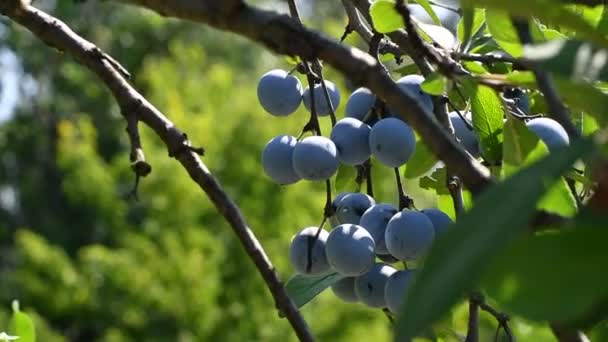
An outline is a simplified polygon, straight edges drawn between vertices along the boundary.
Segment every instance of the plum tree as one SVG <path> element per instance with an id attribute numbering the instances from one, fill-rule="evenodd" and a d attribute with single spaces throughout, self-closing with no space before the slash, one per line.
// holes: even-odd
<path id="1" fill-rule="evenodd" d="M 344 277 L 339 280 L 333 284 L 331 286 L 332 291 L 337 297 L 346 302 L 351 302 L 351 303 L 359 301 L 359 300 L 355 292 L 355 281 L 356 277 Z"/>
<path id="2" fill-rule="evenodd" d="M 431 221 L 434 227 L 435 235 L 437 235 L 445 231 L 453 222 L 451 218 L 447 214 L 440 210 L 435 208 L 425 209 L 420 211 L 428 217 Z"/>
<path id="3" fill-rule="evenodd" d="M 314 238 L 319 227 L 309 227 L 301 230 L 292 238 L 289 251 L 289 258 L 292 265 L 297 273 L 305 275 L 320 275 L 328 273 L 332 270 L 331 269 L 328 263 L 326 255 L 326 244 L 329 233 L 323 229 L 320 231 L 317 239 Z M 310 257 L 311 263 L 310 271 L 307 271 L 309 256 L 309 244 L 313 243 Z"/>
<path id="4" fill-rule="evenodd" d="M 480 158 L 481 152 L 479 142 L 477 135 L 473 130 L 474 129 L 468 127 L 467 125 L 457 112 L 449 112 L 449 118 L 454 128 L 454 133 L 456 137 L 467 151 L 475 158 Z M 463 113 L 464 118 L 470 121 L 471 113 L 469 112 L 467 113 Z"/>
<path id="5" fill-rule="evenodd" d="M 343 163 L 347 165 L 358 165 L 363 163 L 370 157 L 369 136 L 371 129 L 371 127 L 357 119 L 348 117 L 338 121 L 331 131 L 330 138 L 334 143 L 338 151 L 338 159 Z"/>
<path id="6" fill-rule="evenodd" d="M 373 239 L 369 233 L 363 228 L 357 225 L 351 224 L 342 224 L 331 230 L 327 239 L 326 250 L 326 254 L 328 262 L 333 269 L 339 273 L 346 276 L 358 276 L 368 271 L 374 265 L 375 248 L 375 244 Z"/>
<path id="7" fill-rule="evenodd" d="M 345 117 L 352 117 L 357 119 L 363 121 L 365 117 L 371 110 L 376 100 L 376 97 L 368 88 L 362 87 L 355 90 L 349 97 L 346 103 L 345 110 Z"/>
<path id="8" fill-rule="evenodd" d="M 339 161 L 337 155 L 337 150 L 335 144 L 328 138 L 320 136 L 312 136 L 304 139 L 296 144 L 293 153 L 293 166 L 297 175 L 304 179 L 316 181 L 325 180 L 331 177 L 337 170 L 339 166 Z"/>
<path id="9" fill-rule="evenodd" d="M 392 313 L 398 313 L 407 293 L 407 289 L 411 283 L 413 278 L 415 274 L 415 270 L 400 270 L 392 274 L 387 281 L 385 287 L 385 301 L 388 308 Z"/>
<path id="10" fill-rule="evenodd" d="M 376 263 L 368 272 L 355 278 L 355 292 L 358 299 L 369 307 L 380 308 L 386 307 L 385 292 L 385 287 L 389 277 L 397 271 L 395 268 L 383 263 Z"/>
<path id="11" fill-rule="evenodd" d="M 429 112 L 433 112 L 433 104 L 431 96 L 426 93 L 422 91 L 421 85 L 425 78 L 420 75 L 413 74 L 402 77 L 396 81 L 397 85 L 405 92 L 417 100 L 423 107 L 423 108 Z M 390 116 L 398 117 L 398 110 L 394 108 L 389 108 L 389 112 Z"/>
<path id="12" fill-rule="evenodd" d="M 321 84 L 315 84 L 314 89 L 315 104 L 316 114 L 319 116 L 328 116 L 331 112 L 331 108 L 329 104 L 326 99 L 323 88 Z M 331 102 L 331 104 L 335 112 L 338 107 L 340 103 L 340 94 L 338 89 L 332 81 L 324 80 Z M 304 91 L 302 97 L 305 108 L 310 112 L 311 110 L 311 102 L 310 89 L 308 86 Z"/>
<path id="13" fill-rule="evenodd" d="M 286 135 L 280 135 L 270 140 L 265 146 L 262 153 L 262 164 L 265 174 L 278 184 L 291 184 L 297 182 L 300 178 L 296 173 L 293 166 L 293 152 L 298 140 L 295 137 Z"/>
<path id="14" fill-rule="evenodd" d="M 359 224 L 368 231 L 375 241 L 376 247 L 376 253 L 379 255 L 385 255 L 389 254 L 387 247 L 386 249 L 385 236 L 386 226 L 388 222 L 398 211 L 396 207 L 390 204 L 382 203 L 374 205 L 367 209 L 361 217 Z"/>
<path id="15" fill-rule="evenodd" d="M 422 213 L 408 209 L 404 209 L 392 217 L 388 223 L 385 234 L 385 238 L 386 246 L 391 255 L 402 261 L 416 260 L 421 256 L 430 248 L 435 236 L 434 228 L 432 222 L 427 216 Z"/>
<path id="16" fill-rule="evenodd" d="M 353 224 L 360 225 L 361 216 L 371 207 L 375 205 L 375 201 L 371 196 L 361 193 L 348 193 L 339 199 L 334 200 L 335 218 L 337 224 Z"/>
<path id="17" fill-rule="evenodd" d="M 437 16 L 440 22 L 441 26 L 449 30 L 452 34 L 456 35 L 457 31 L 458 23 L 460 19 L 460 16 L 456 10 L 449 9 L 441 6 L 431 5 L 431 7 Z M 407 4 L 409 11 L 410 9 L 410 14 L 417 20 L 423 23 L 434 25 L 436 24 L 426 11 L 421 5 L 417 4 Z"/>
<path id="18" fill-rule="evenodd" d="M 266 73 L 260 78 L 257 89 L 257 93 L 258 99 L 263 108 L 270 114 L 276 116 L 286 116 L 291 114 L 296 111 L 302 100 L 302 86 L 298 78 L 289 74 L 285 71 L 280 69 L 275 69 Z"/>
<path id="19" fill-rule="evenodd" d="M 390 167 L 398 167 L 406 163 L 412 156 L 415 150 L 416 141 L 414 132 L 410 126 L 401 120 L 396 118 L 386 118 L 377 122 L 371 129 L 369 143 L 372 154 L 383 164 Z"/>
<path id="20" fill-rule="evenodd" d="M 546 144 L 550 151 L 560 147 L 569 145 L 569 138 L 567 133 L 563 127 L 556 121 L 552 119 L 544 117 L 532 119 L 526 123 L 527 127 L 532 131 Z"/>

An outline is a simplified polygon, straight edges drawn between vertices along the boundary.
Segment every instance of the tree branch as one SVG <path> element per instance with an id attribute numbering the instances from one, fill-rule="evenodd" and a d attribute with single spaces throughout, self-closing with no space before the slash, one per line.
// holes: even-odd
<path id="1" fill-rule="evenodd" d="M 233 229 L 247 253 L 252 260 L 265 281 L 281 313 L 286 316 L 301 341 L 315 341 L 306 323 L 288 296 L 273 266 L 261 245 L 247 224 L 238 207 L 229 197 L 201 160 L 197 152 L 190 145 L 185 135 L 168 119 L 125 80 L 123 73 L 117 69 L 115 63 L 110 62 L 95 45 L 79 36 L 61 21 L 18 0 L 0 1 L 0 12 L 26 27 L 47 44 L 70 54 L 99 77 L 110 90 L 121 108 L 123 115 L 137 112 L 139 120 L 154 130 L 167 146 L 170 155 L 176 158 L 188 172 L 190 176 L 208 196 Z M 236 1 L 222 1 L 222 7 L 226 10 Z M 205 2 L 175 1 L 181 4 L 206 4 Z M 165 5 L 171 3 L 162 1 L 158 4 Z"/>

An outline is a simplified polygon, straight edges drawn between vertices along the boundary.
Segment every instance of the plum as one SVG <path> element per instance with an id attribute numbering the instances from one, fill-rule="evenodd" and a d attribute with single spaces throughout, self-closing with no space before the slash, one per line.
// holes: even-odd
<path id="1" fill-rule="evenodd" d="M 376 253 L 379 255 L 385 255 L 389 253 L 386 247 L 385 238 L 385 232 L 387 223 L 398 211 L 396 207 L 390 204 L 383 203 L 374 205 L 368 208 L 361 217 L 359 224 L 368 231 L 374 240 L 376 245 Z"/>
<path id="2" fill-rule="evenodd" d="M 270 114 L 276 116 L 286 116 L 291 114 L 296 111 L 302 100 L 302 86 L 299 79 L 283 70 L 279 69 L 275 69 L 266 73 L 260 78 L 257 89 L 257 93 L 259 101 L 263 108 Z"/>
<path id="3" fill-rule="evenodd" d="M 441 233 L 445 231 L 453 222 L 451 218 L 447 214 L 440 210 L 435 208 L 425 209 L 420 211 L 428 217 L 431 221 L 433 225 L 436 236 Z"/>
<path id="4" fill-rule="evenodd" d="M 432 221 L 428 217 L 422 213 L 408 209 L 405 209 L 394 215 L 388 222 L 385 233 L 385 238 L 386 246 L 390 254 L 400 260 L 405 261 L 415 260 L 426 253 L 431 246 L 435 236 L 435 232 Z"/>
<path id="5" fill-rule="evenodd" d="M 369 142 L 372 153 L 381 163 L 387 166 L 395 168 L 405 164 L 411 158 L 414 153 L 416 145 L 415 135 L 413 129 L 407 124 L 401 120 L 396 118 L 386 118 L 377 122 L 371 130 Z"/>
<path id="6" fill-rule="evenodd" d="M 449 117 L 455 132 L 455 136 L 460 142 L 467 151 L 475 158 L 479 158 L 481 154 L 479 142 L 477 135 L 474 130 L 468 128 L 466 124 L 457 112 L 450 112 Z M 471 112 L 462 114 L 469 121 L 471 117 Z"/>
<path id="7" fill-rule="evenodd" d="M 393 313 L 397 314 L 406 296 L 407 290 L 411 283 L 415 274 L 415 270 L 402 270 L 393 273 L 389 278 L 386 283 L 385 288 L 385 301 L 389 310 Z"/>
<path id="8" fill-rule="evenodd" d="M 345 117 L 352 117 L 357 119 L 363 121 L 365 117 L 370 111 L 375 103 L 376 99 L 375 95 L 367 88 L 362 87 L 355 90 L 350 96 L 347 101 L 345 108 Z"/>
<path id="9" fill-rule="evenodd" d="M 343 196 L 338 202 L 337 198 L 334 202 L 335 214 L 334 215 L 338 224 L 346 224 L 346 223 L 359 225 L 361 216 L 372 206 L 375 204 L 375 200 L 371 196 L 361 193 L 350 193 Z"/>
<path id="10" fill-rule="evenodd" d="M 357 302 L 358 298 L 355 292 L 355 277 L 344 277 L 332 285 L 331 286 L 332 291 L 337 297 L 346 302 Z"/>
<path id="11" fill-rule="evenodd" d="M 262 164 L 265 174 L 276 183 L 284 185 L 297 182 L 300 178 L 296 173 L 293 166 L 293 152 L 298 140 L 295 137 L 286 135 L 280 135 L 270 140 L 265 146 L 262 153 Z"/>
<path id="12" fill-rule="evenodd" d="M 339 161 L 337 155 L 337 150 L 335 144 L 328 138 L 320 136 L 312 136 L 304 139 L 296 144 L 293 153 L 293 167 L 297 175 L 303 179 L 317 181 L 329 179 L 337 170 L 339 166 Z"/>
<path id="13" fill-rule="evenodd" d="M 314 88 L 314 92 L 316 113 L 319 116 L 326 116 L 331 113 L 331 109 L 326 99 L 323 88 L 321 84 L 315 84 Z M 325 80 L 325 84 L 330 98 L 333 109 L 336 110 L 340 103 L 340 94 L 338 89 L 335 84 L 330 81 Z M 302 97 L 305 108 L 310 112 L 311 110 L 311 104 L 310 89 L 308 86 L 304 91 Z"/>
<path id="14" fill-rule="evenodd" d="M 331 272 L 331 270 L 326 257 L 326 244 L 329 233 L 326 230 L 322 229 L 319 233 L 318 239 L 314 240 L 314 237 L 319 227 L 309 227 L 303 229 L 296 234 L 292 239 L 290 247 L 289 256 L 290 261 L 297 273 L 310 276 L 321 275 Z M 310 271 L 307 272 L 308 259 L 309 255 L 309 242 L 313 242 L 311 254 L 312 254 Z"/>
<path id="15" fill-rule="evenodd" d="M 363 274 L 369 270 L 374 264 L 375 243 L 370 234 L 363 228 L 357 225 L 351 224 L 342 224 L 331 230 L 328 237 L 325 251 L 328 263 L 338 273 L 345 276 L 358 276 Z"/>
<path id="16" fill-rule="evenodd" d="M 330 135 L 330 139 L 334 142 L 338 151 L 338 159 L 344 164 L 353 166 L 361 164 L 367 160 L 371 154 L 369 146 L 369 135 L 372 127 L 354 118 L 344 118 L 337 122 Z"/>
<path id="17" fill-rule="evenodd" d="M 527 127 L 537 135 L 547 146 L 550 151 L 557 149 L 557 148 L 569 145 L 569 137 L 563 126 L 556 121 L 552 119 L 544 117 L 534 118 L 526 123 Z"/>
<path id="18" fill-rule="evenodd" d="M 358 299 L 369 307 L 378 308 L 382 308 L 386 307 L 385 292 L 385 287 L 389 277 L 397 271 L 395 268 L 383 263 L 376 263 L 368 272 L 355 278 L 355 292 Z"/>
<path id="19" fill-rule="evenodd" d="M 422 91 L 421 84 L 425 79 L 421 75 L 411 74 L 403 77 L 396 81 L 397 85 L 405 92 L 411 96 L 428 112 L 433 112 L 433 104 L 432 99 L 430 95 Z M 396 108 L 389 108 L 389 116 L 394 117 L 400 117 L 399 112 Z"/>

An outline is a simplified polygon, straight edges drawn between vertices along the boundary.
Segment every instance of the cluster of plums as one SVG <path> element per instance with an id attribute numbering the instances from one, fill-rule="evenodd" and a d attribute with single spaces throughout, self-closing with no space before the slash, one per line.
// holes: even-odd
<path id="1" fill-rule="evenodd" d="M 414 210 L 408 209 L 399 210 L 390 204 L 376 204 L 374 198 L 361 193 L 341 193 L 332 203 L 335 214 L 330 218 L 331 232 L 314 226 L 303 229 L 293 237 L 290 248 L 290 260 L 297 273 L 308 276 L 318 276 L 336 272 L 343 277 L 331 287 L 336 296 L 348 302 L 359 301 L 371 307 L 384 308 L 396 313 L 415 270 L 398 270 L 389 264 L 396 262 L 416 260 L 426 253 L 437 235 L 446 229 L 452 222 L 448 215 L 437 209 Z M 349 96 L 344 111 L 346 116 L 333 127 L 329 137 L 311 136 L 301 140 L 291 135 L 280 135 L 270 140 L 262 151 L 262 163 L 265 174 L 277 184 L 292 184 L 302 179 L 314 181 L 327 180 L 335 174 L 340 163 L 353 166 L 362 164 L 372 156 L 387 167 L 396 168 L 408 162 L 416 148 L 415 134 L 411 127 L 399 118 L 396 108 L 384 108 L 379 118 L 374 109 L 378 109 L 376 96 L 367 88 L 358 88 Z M 273 116 L 288 116 L 297 110 L 302 101 L 309 112 L 312 106 L 310 87 L 303 90 L 299 79 L 283 70 L 275 69 L 263 75 L 259 82 L 257 92 L 262 107 Z M 568 137 L 562 126 L 549 118 L 535 118 L 525 123 L 551 149 L 568 144 Z M 327 116 L 340 105 L 340 93 L 332 82 L 324 81 L 329 97 L 319 83 L 312 89 L 317 116 Z M 457 112 L 451 112 L 449 118 L 455 130 L 455 136 L 467 151 L 477 159 L 481 154 L 479 140 L 476 134 Z M 433 111 L 432 98 L 420 89 L 424 78 L 418 75 L 407 75 L 396 81 L 399 87 L 415 99 L 426 111 Z M 471 113 L 463 113 L 465 120 L 471 122 Z"/>
<path id="2" fill-rule="evenodd" d="M 345 117 L 337 122 L 328 138 L 321 136 L 310 136 L 299 141 L 296 137 L 288 135 L 280 135 L 270 140 L 266 145 L 262 154 L 262 163 L 265 173 L 277 184 L 292 184 L 301 179 L 319 181 L 328 179 L 336 173 L 340 163 L 353 166 L 362 164 L 373 155 L 382 164 L 394 168 L 405 164 L 414 154 L 416 143 L 414 131 L 408 124 L 397 118 L 397 111 L 389 107 L 384 118 L 378 120 L 375 115 L 370 115 L 377 98 L 366 88 L 359 88 L 353 92 L 346 102 Z M 303 90 L 298 79 L 282 70 L 272 70 L 261 77 L 258 86 L 258 98 L 264 109 L 273 116 L 287 116 L 294 112 L 302 101 L 310 112 L 310 88 Z M 401 88 L 419 101 L 422 106 L 431 111 L 433 104 L 430 96 L 422 92 L 420 85 L 425 79 L 420 75 L 407 75 L 396 82 Z M 315 85 L 314 90 L 315 107 L 317 115 L 328 115 L 331 110 L 321 85 Z M 337 108 L 340 103 L 340 93 L 333 83 L 325 81 L 332 107 Z"/>
<path id="3" fill-rule="evenodd" d="M 341 193 L 332 203 L 335 213 L 331 221 L 333 227 L 332 231 L 320 230 L 317 240 L 313 239 L 319 227 L 304 228 L 293 237 L 290 247 L 290 261 L 297 273 L 304 275 L 318 276 L 336 272 L 343 277 L 331 287 L 337 297 L 348 302 L 359 301 L 373 308 L 387 308 L 393 312 L 397 312 L 411 278 L 415 271 L 411 270 L 398 270 L 389 264 L 400 261 L 414 261 L 423 256 L 431 246 L 436 236 L 446 230 L 452 223 L 450 217 L 438 209 L 432 208 L 419 211 L 408 209 L 399 210 L 391 204 L 377 203 L 372 197 L 361 193 Z"/>

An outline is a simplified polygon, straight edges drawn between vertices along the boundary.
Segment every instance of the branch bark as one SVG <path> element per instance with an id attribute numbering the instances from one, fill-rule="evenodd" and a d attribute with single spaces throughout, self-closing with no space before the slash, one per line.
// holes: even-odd
<path id="1" fill-rule="evenodd" d="M 118 103 L 125 118 L 130 121 L 130 115 L 136 113 L 139 120 L 154 130 L 167 146 L 170 155 L 176 158 L 183 166 L 191 177 L 207 195 L 232 228 L 265 281 L 281 313 L 286 316 L 301 341 L 315 341 L 307 324 L 288 296 L 271 262 L 234 201 L 227 194 L 202 161 L 185 136 L 178 128 L 129 84 L 115 64 L 98 48 L 92 43 L 79 36 L 61 21 L 18 0 L 6 0 L 0 2 L 0 12 L 28 29 L 48 45 L 70 54 L 80 63 L 96 74 L 110 90 Z M 227 10 L 237 1 L 222 1 L 223 10 Z M 175 1 L 185 5 L 192 1 Z"/>

